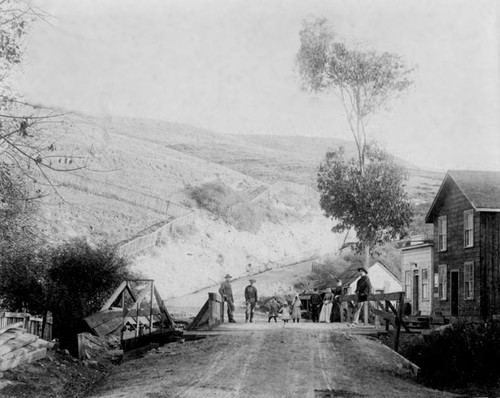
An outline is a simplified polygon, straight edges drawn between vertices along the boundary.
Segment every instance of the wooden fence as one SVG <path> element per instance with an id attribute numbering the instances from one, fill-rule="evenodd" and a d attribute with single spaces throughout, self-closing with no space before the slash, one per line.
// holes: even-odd
<path id="1" fill-rule="evenodd" d="M 398 352 L 400 332 L 402 326 L 407 332 L 411 332 L 403 318 L 404 292 L 395 292 L 393 293 L 370 294 L 366 302 L 363 303 L 363 317 L 365 325 L 371 323 L 377 328 L 381 322 L 385 323 L 385 328 L 387 332 L 391 324 L 396 331 L 394 343 L 394 350 Z M 338 300 L 341 304 L 341 319 L 343 322 L 352 320 L 357 301 L 357 295 L 347 295 L 339 296 Z M 374 316 L 370 317 L 370 312 Z"/>
<path id="2" fill-rule="evenodd" d="M 52 316 L 45 317 L 46 322 L 44 326 L 44 317 L 34 316 L 28 313 L 8 312 L 0 312 L 0 329 L 5 327 L 11 324 L 14 324 L 19 322 L 23 322 L 23 328 L 29 333 L 37 336 L 43 339 L 48 341 L 52 340 Z"/>
<path id="3" fill-rule="evenodd" d="M 165 224 L 165 225 L 146 235 L 140 236 L 118 246 L 118 253 L 123 256 L 131 255 L 135 253 L 161 244 L 162 239 L 173 232 L 175 228 L 181 227 L 189 225 L 194 225 L 196 218 L 196 212 L 192 211 Z"/>

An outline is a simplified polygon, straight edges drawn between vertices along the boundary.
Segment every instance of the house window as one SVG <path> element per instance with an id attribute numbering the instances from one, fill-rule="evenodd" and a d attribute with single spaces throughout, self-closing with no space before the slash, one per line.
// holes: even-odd
<path id="1" fill-rule="evenodd" d="M 411 271 L 405 271 L 405 296 L 408 298 L 412 297 L 411 296 Z"/>
<path id="2" fill-rule="evenodd" d="M 472 209 L 470 210 L 464 211 L 464 247 L 468 248 L 473 246 L 473 234 L 474 214 Z"/>
<path id="3" fill-rule="evenodd" d="M 464 290 L 465 300 L 473 300 L 474 298 L 474 263 L 472 262 L 466 262 L 464 265 Z"/>
<path id="4" fill-rule="evenodd" d="M 421 270 L 422 288 L 422 300 L 426 300 L 429 299 L 428 286 L 428 271 L 427 269 L 423 269 Z"/>
<path id="5" fill-rule="evenodd" d="M 441 300 L 446 300 L 447 298 L 447 265 L 439 265 L 439 285 L 438 292 L 440 301 Z"/>
<path id="6" fill-rule="evenodd" d="M 446 251 L 447 247 L 447 216 L 442 216 L 438 218 L 438 250 L 441 251 Z"/>

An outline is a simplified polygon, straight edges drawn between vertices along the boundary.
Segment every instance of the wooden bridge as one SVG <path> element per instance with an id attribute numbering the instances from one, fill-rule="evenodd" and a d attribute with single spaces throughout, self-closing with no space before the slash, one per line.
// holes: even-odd
<path id="1" fill-rule="evenodd" d="M 389 331 L 391 327 L 395 331 L 394 346 L 394 350 L 398 352 L 401 328 L 404 328 L 406 332 L 411 332 L 403 317 L 404 292 L 396 292 L 394 293 L 372 294 L 368 296 L 368 300 L 364 304 L 362 310 L 364 325 L 363 329 L 366 334 L 367 330 L 366 325 L 375 331 L 383 327 L 385 331 Z M 187 326 L 187 331 L 202 330 L 212 331 L 224 322 L 224 303 L 221 299 L 220 295 L 216 293 L 209 293 L 207 300 L 191 324 Z M 341 310 L 341 320 L 344 326 L 352 321 L 357 299 L 357 295 L 345 295 L 338 298 Z M 350 330 L 355 331 L 352 327 Z"/>

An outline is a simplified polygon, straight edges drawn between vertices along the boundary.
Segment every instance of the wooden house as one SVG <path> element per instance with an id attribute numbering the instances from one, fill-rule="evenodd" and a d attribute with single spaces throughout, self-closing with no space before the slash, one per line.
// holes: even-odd
<path id="1" fill-rule="evenodd" d="M 431 315 L 432 311 L 433 287 L 433 266 L 433 242 L 429 240 L 419 239 L 411 239 L 408 245 L 402 248 L 402 270 L 405 295 L 405 302 L 410 306 L 411 314 L 427 315 Z"/>
<path id="2" fill-rule="evenodd" d="M 434 279 L 435 295 L 433 299 L 433 314 L 451 318 L 484 319 L 497 318 L 500 314 L 500 266 L 499 262 L 500 242 L 500 172 L 482 171 L 448 171 L 428 212 L 425 221 L 434 225 Z"/>
<path id="3" fill-rule="evenodd" d="M 373 293 L 383 293 L 398 292 L 402 291 L 402 286 L 400 278 L 390 270 L 380 261 L 376 261 L 368 268 L 368 275 L 373 289 Z M 354 294 L 356 289 L 356 284 L 359 278 L 359 274 L 357 270 L 358 266 L 351 266 L 338 277 L 342 280 L 343 294 Z"/>

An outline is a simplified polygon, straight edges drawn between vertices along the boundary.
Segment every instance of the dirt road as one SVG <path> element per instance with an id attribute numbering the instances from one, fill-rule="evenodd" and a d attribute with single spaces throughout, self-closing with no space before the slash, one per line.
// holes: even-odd
<path id="1" fill-rule="evenodd" d="M 427 389 L 412 380 L 409 370 L 397 355 L 377 341 L 363 336 L 353 335 L 347 327 L 339 324 L 316 324 L 303 322 L 299 324 L 269 323 L 261 316 L 252 324 L 224 324 L 209 336 L 204 339 L 166 345 L 148 353 L 145 357 L 127 362 L 118 367 L 100 384 L 93 389 L 89 397 L 111 398 L 128 397 L 338 397 L 448 397 L 453 395 Z"/>

